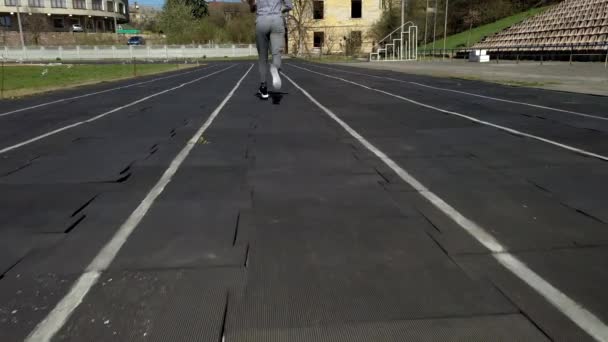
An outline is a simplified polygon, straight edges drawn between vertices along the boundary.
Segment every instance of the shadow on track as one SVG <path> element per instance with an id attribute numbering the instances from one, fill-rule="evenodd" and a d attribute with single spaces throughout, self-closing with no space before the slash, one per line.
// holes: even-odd
<path id="1" fill-rule="evenodd" d="M 273 104 L 275 105 L 279 105 L 281 102 L 284 96 L 284 95 L 288 95 L 290 93 L 282 92 L 277 92 L 269 91 L 268 94 L 269 94 Z M 261 100 L 265 101 L 268 99 L 262 99 L 260 94 L 256 92 L 255 96 L 259 98 Z"/>

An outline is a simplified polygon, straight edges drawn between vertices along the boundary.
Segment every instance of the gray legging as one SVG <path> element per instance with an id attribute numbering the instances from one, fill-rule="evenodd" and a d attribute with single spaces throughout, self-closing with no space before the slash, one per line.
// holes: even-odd
<path id="1" fill-rule="evenodd" d="M 284 40 L 285 30 L 283 17 L 279 15 L 267 15 L 263 16 L 258 16 L 256 20 L 256 40 L 259 59 L 259 70 L 261 78 L 261 82 L 265 83 L 268 71 L 268 57 L 269 47 L 272 55 L 272 64 L 280 70 L 281 64 L 281 52 L 284 46 Z"/>

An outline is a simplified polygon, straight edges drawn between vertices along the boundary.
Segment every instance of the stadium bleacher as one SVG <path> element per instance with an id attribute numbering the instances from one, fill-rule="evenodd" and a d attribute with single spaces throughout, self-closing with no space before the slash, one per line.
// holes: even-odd
<path id="1" fill-rule="evenodd" d="M 534 48 L 540 47 L 547 51 L 569 49 L 582 49 L 586 50 L 605 49 L 608 42 L 608 0 L 566 0 L 539 14 L 527 19 L 485 39 L 473 47 L 477 49 L 483 49 L 492 50 L 496 49 L 523 48 L 527 47 Z"/>

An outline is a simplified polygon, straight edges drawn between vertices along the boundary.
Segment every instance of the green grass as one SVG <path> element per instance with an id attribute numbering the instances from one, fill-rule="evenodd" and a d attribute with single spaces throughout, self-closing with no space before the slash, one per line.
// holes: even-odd
<path id="1" fill-rule="evenodd" d="M 86 84 L 90 84 L 134 77 L 134 69 L 132 64 L 82 65 L 74 65 L 65 64 L 56 66 L 44 65 L 7 65 L 4 69 L 4 97 L 15 97 L 81 85 Z M 193 64 L 136 64 L 136 71 L 137 76 L 147 75 L 179 69 L 194 66 Z"/>
<path id="2" fill-rule="evenodd" d="M 550 7 L 548 6 L 544 7 L 534 8 L 497 21 L 492 23 L 473 28 L 470 33 L 469 47 L 480 41 L 485 37 L 501 31 L 530 17 L 540 13 Z M 469 30 L 453 35 L 447 37 L 446 44 L 446 48 L 451 49 L 463 47 L 467 47 L 467 40 L 469 36 Z M 435 46 L 436 49 L 443 49 L 443 39 L 440 40 L 436 41 Z M 420 49 L 432 49 L 432 43 L 431 43 L 419 48 Z"/>

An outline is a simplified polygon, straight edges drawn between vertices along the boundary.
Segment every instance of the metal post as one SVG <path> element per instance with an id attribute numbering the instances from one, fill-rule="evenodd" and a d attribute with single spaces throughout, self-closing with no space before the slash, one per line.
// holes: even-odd
<path id="1" fill-rule="evenodd" d="M 500 48 L 497 49 L 497 55 L 496 62 L 498 65 L 500 58 Z"/>
<path id="2" fill-rule="evenodd" d="M 544 55 L 543 57 L 544 47 L 541 47 L 540 60 L 540 65 L 544 65 L 543 64 Z"/>
<path id="3" fill-rule="evenodd" d="M 20 36 L 20 40 L 22 49 L 25 49 L 24 35 L 23 32 L 21 19 L 20 14 L 20 1 L 22 0 L 17 0 L 16 12 L 17 12 L 18 25 Z"/>
<path id="4" fill-rule="evenodd" d="M 114 11 L 113 15 L 114 23 L 115 36 L 115 40 L 118 44 L 118 34 L 117 19 L 116 14 L 118 13 L 118 9 L 117 2 L 116 0 L 113 1 Z"/>
<path id="5" fill-rule="evenodd" d="M 605 64 L 605 69 L 608 69 L 608 44 L 606 48 L 607 49 L 606 53 Z"/>
<path id="6" fill-rule="evenodd" d="M 446 3 L 445 12 L 444 31 L 444 35 L 443 48 L 445 54 L 447 35 L 447 26 L 448 12 L 448 8 L 449 0 L 445 0 Z M 444 57 L 442 54 L 442 59 L 444 59 Z"/>
<path id="7" fill-rule="evenodd" d="M 4 56 L 2 56 L 0 76 L 0 99 L 3 99 L 4 97 L 4 77 L 5 71 L 4 60 Z"/>
<path id="8" fill-rule="evenodd" d="M 428 28 L 428 14 L 429 0 L 426 0 L 425 15 L 425 28 L 424 39 L 424 43 L 425 49 L 427 44 Z"/>
<path id="9" fill-rule="evenodd" d="M 405 3 L 409 0 L 401 0 L 401 18 L 400 39 L 400 60 L 403 60 L 403 42 L 404 34 L 405 16 L 407 4 Z M 395 47 L 393 45 L 393 53 Z"/>
<path id="10" fill-rule="evenodd" d="M 571 44 L 570 55 L 569 61 L 569 65 L 572 65 L 573 59 L 573 44 Z"/>
<path id="11" fill-rule="evenodd" d="M 433 55 L 435 52 L 436 34 L 436 23 L 438 8 L 438 0 L 435 0 L 434 20 L 433 23 L 433 46 L 432 44 Z"/>

